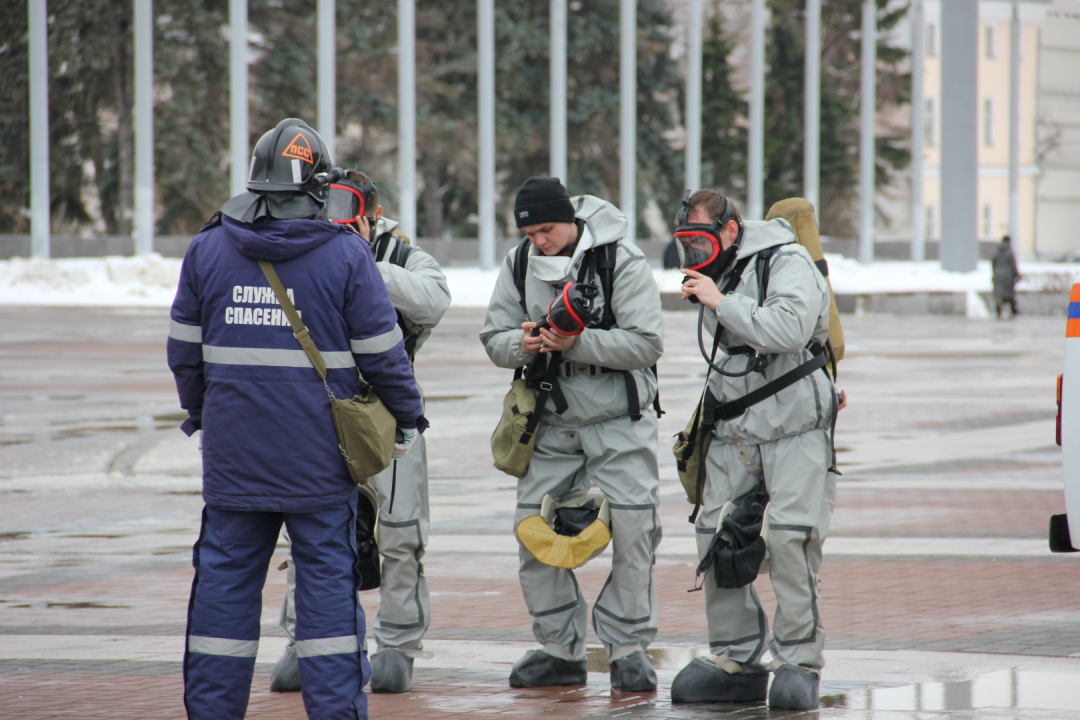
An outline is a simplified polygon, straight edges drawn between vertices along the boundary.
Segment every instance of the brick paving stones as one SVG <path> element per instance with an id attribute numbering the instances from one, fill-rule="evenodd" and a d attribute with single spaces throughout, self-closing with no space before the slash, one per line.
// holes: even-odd
<path id="1" fill-rule="evenodd" d="M 934 317 L 844 316 L 850 354 L 841 365 L 841 384 L 853 399 L 837 430 L 843 476 L 822 576 L 822 610 L 828 636 L 822 717 L 1080 717 L 1080 705 L 1056 699 L 1055 686 L 1074 685 L 1080 670 L 1080 587 L 1080 568 L 1075 557 L 1006 550 L 1045 538 L 1048 515 L 1063 511 L 1059 452 L 1053 445 L 1053 381 L 1061 362 L 1062 321 L 1045 317 L 990 324 Z M 199 518 L 198 451 L 175 430 L 179 412 L 163 355 L 167 316 L 159 311 L 0 308 L 0 599 L 0 718 L 183 718 L 180 666 L 193 541 Z M 583 688 L 514 691 L 505 683 L 511 662 L 532 645 L 528 615 L 517 585 L 511 531 L 513 480 L 491 470 L 486 445 L 509 374 L 491 369 L 476 338 L 482 311 L 452 310 L 417 363 L 431 416 L 432 536 L 448 540 L 441 550 L 434 542 L 424 562 L 432 596 L 431 660 L 417 659 L 414 691 L 400 696 L 371 696 L 372 717 L 416 719 L 494 717 L 609 718 L 730 718 L 785 717 L 759 708 L 670 706 L 666 690 L 678 667 L 706 644 L 701 593 L 688 593 L 696 561 L 682 550 L 693 536 L 666 439 L 682 426 L 703 380 L 689 313 L 667 313 L 667 352 L 660 366 L 665 417 L 661 422 L 662 521 L 667 539 L 656 566 L 661 628 L 654 646 L 662 687 L 656 696 L 612 693 L 601 654 L 590 654 L 590 683 Z M 275 624 L 284 578 L 272 560 L 264 594 L 263 641 L 248 716 L 255 718 L 304 718 L 301 697 L 267 692 L 269 668 L 284 640 Z M 605 556 L 578 573 L 585 597 L 596 597 L 607 573 Z M 361 595 L 370 618 L 378 607 L 377 593 Z M 972 554 L 971 549 L 997 542 L 1002 554 Z M 757 585 L 769 609 L 774 598 L 767 581 Z M 1013 694 L 1003 701 L 990 691 L 1000 685 Z M 853 553 L 863 543 L 881 554 Z"/>

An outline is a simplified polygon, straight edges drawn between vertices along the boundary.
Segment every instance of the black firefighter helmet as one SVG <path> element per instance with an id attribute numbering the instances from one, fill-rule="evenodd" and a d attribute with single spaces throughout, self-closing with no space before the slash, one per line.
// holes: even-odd
<path id="1" fill-rule="evenodd" d="M 246 189 L 255 192 L 305 192 L 321 204 L 327 200 L 328 184 L 316 180 L 316 175 L 330 171 L 334 165 L 325 143 L 317 132 L 300 119 L 288 118 L 278 123 L 276 127 L 262 136 L 257 143 L 253 152 Z"/>

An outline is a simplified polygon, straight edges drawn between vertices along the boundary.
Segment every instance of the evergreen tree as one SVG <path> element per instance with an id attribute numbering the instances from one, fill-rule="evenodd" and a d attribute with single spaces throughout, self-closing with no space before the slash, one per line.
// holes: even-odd
<path id="1" fill-rule="evenodd" d="M 703 41 L 702 71 L 703 75 L 702 122 L 702 184 L 730 196 L 738 202 L 745 200 L 748 138 L 747 127 L 748 103 L 733 84 L 734 67 L 729 60 L 735 45 L 733 37 L 727 33 L 721 2 L 714 2 L 709 10 Z M 680 107 L 685 107 L 685 100 L 680 99 Z"/>

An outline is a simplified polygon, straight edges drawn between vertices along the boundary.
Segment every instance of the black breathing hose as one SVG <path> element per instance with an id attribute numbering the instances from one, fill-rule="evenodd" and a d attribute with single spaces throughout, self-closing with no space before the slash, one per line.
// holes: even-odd
<path id="1" fill-rule="evenodd" d="M 759 355 L 749 356 L 747 367 L 743 372 L 729 372 L 724 370 L 713 363 L 713 359 L 708 355 L 705 349 L 703 339 L 703 331 L 705 304 L 700 305 L 697 332 L 698 344 L 700 352 L 710 368 L 719 374 L 728 377 L 742 377 L 747 375 L 754 371 L 758 368 L 758 361 Z M 718 321 L 715 331 L 717 334 L 723 330 Z"/>

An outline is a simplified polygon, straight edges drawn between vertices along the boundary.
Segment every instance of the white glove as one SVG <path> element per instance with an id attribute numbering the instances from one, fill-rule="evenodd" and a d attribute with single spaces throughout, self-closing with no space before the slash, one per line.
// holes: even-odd
<path id="1" fill-rule="evenodd" d="M 395 460 L 407 455 L 413 443 L 415 442 L 417 435 L 416 429 L 407 429 L 397 428 L 392 456 Z"/>

